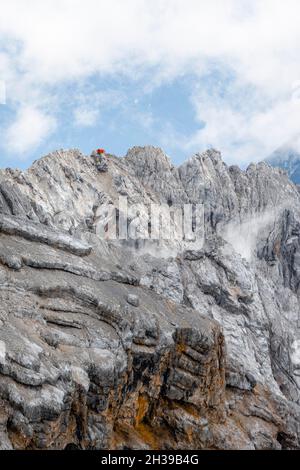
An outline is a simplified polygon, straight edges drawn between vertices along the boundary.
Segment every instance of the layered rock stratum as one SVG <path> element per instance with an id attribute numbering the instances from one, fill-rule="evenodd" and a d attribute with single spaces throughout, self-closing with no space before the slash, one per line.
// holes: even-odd
<path id="1" fill-rule="evenodd" d="M 266 163 L 250 165 L 246 171 L 226 166 L 215 149 L 196 155 L 177 168 L 160 149 L 135 147 L 123 158 L 107 156 L 107 172 L 99 173 L 92 159 L 76 150 L 55 152 L 37 161 L 25 172 L 8 169 L 0 171 L 0 445 L 3 449 L 64 449 L 72 446 L 85 449 L 300 449 L 300 356 L 299 309 L 300 253 L 300 194 L 283 170 L 269 167 Z M 128 197 L 129 204 L 204 204 L 205 237 L 203 245 L 194 249 L 179 241 L 166 241 L 161 244 L 100 239 L 96 232 L 98 209 L 105 204 L 116 204 L 120 195 Z"/>

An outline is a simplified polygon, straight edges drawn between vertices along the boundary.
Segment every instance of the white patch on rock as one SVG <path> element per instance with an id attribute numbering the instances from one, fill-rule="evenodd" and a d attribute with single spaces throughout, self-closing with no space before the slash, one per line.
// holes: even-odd
<path id="1" fill-rule="evenodd" d="M 88 391 L 90 383 L 90 381 L 87 373 L 82 369 L 74 366 L 74 367 L 71 368 L 72 376 L 72 380 L 73 378 L 74 382 L 83 387 L 85 391 Z"/>
<path id="2" fill-rule="evenodd" d="M 5 364 L 6 358 L 6 346 L 5 342 L 1 341 L 0 342 L 0 362 L 1 364 Z"/>
<path id="3" fill-rule="evenodd" d="M 291 359 L 294 366 L 299 367 L 300 367 L 300 340 L 297 340 L 293 342 L 292 347 Z"/>

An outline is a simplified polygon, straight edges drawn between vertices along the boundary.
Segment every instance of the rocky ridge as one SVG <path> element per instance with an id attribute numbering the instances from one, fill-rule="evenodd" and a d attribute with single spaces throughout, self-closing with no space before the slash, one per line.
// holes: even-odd
<path id="1" fill-rule="evenodd" d="M 36 162 L 25 172 L 9 169 L 0 171 L 0 448 L 28 449 L 47 448 L 63 449 L 71 445 L 86 449 L 134 449 L 143 448 L 166 449 L 292 449 L 300 447 L 300 400 L 299 317 L 300 196 L 296 187 L 282 170 L 260 163 L 242 171 L 237 167 L 227 167 L 216 150 L 196 154 L 177 169 L 160 149 L 135 147 L 123 158 L 107 156 L 107 172 L 99 174 L 92 159 L 75 150 L 56 152 Z M 196 249 L 168 241 L 160 247 L 126 242 L 100 240 L 96 233 L 98 208 L 105 204 L 116 204 L 120 195 L 127 196 L 129 203 L 204 204 L 205 244 Z"/>

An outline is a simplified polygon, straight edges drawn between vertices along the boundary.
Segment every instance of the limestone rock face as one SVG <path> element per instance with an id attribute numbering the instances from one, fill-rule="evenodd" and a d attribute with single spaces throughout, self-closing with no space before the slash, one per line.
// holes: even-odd
<path id="1" fill-rule="evenodd" d="M 264 164 L 252 165 L 245 171 L 224 164 L 219 153 L 213 149 L 196 155 L 176 169 L 161 149 L 135 147 L 123 158 L 106 155 L 107 172 L 98 172 L 93 159 L 73 150 L 56 152 L 36 162 L 25 172 L 7 169 L 0 173 L 0 449 L 63 449 L 70 445 L 88 449 L 300 449 L 300 372 L 299 295 L 300 273 L 300 194 L 283 171 Z M 194 247 L 177 240 L 124 240 L 99 237 L 97 231 L 101 207 L 117 204 L 120 196 L 126 196 L 129 204 L 161 204 L 168 206 L 183 204 L 204 204 L 204 244 Z M 128 214 L 140 234 L 147 210 L 142 208 L 139 220 Z"/>

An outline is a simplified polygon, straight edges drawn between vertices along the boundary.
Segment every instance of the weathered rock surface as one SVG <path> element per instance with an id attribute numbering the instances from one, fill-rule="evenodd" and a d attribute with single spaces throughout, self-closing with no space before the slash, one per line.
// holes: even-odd
<path id="1" fill-rule="evenodd" d="M 62 449 L 71 444 L 86 449 L 123 448 L 186 449 L 300 449 L 300 375 L 299 294 L 300 272 L 300 194 L 283 171 L 264 164 L 252 165 L 245 171 L 224 164 L 219 153 L 213 150 L 195 156 L 176 169 L 160 149 L 135 147 L 122 159 L 106 156 L 107 172 L 98 172 L 93 161 L 76 150 L 56 152 L 36 162 L 25 172 L 7 169 L 0 172 L 0 449 Z M 102 204 L 115 204 L 120 196 L 128 196 L 129 204 L 163 203 L 169 205 L 204 203 L 205 223 L 205 243 L 200 248 L 169 240 L 162 243 L 100 240 L 95 231 Z"/>

